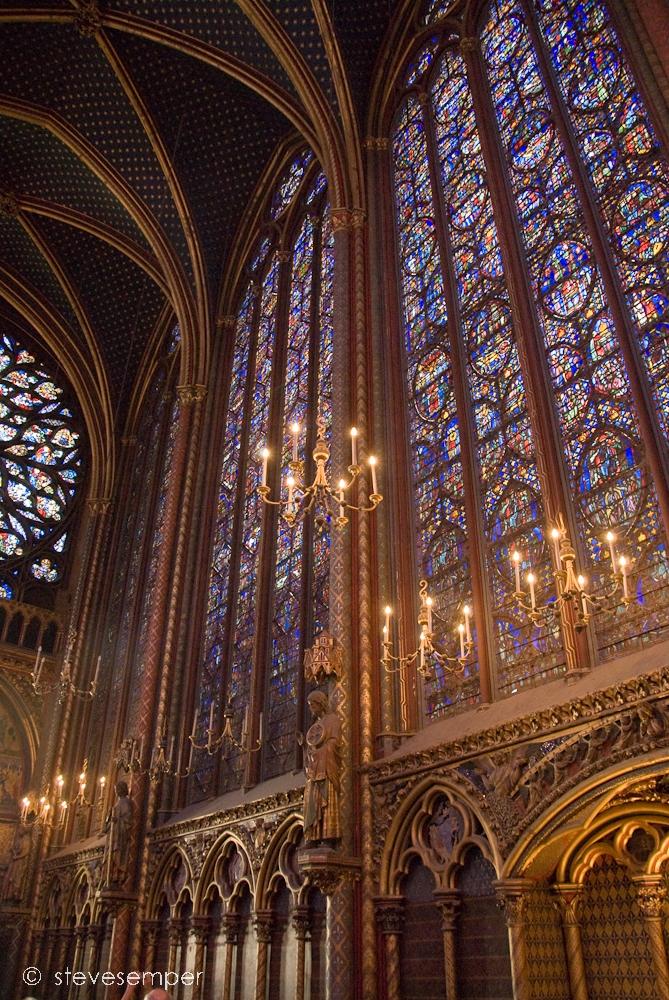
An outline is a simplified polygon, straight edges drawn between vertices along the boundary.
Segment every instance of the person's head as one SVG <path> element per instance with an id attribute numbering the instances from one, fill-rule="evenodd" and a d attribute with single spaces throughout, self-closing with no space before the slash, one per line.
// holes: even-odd
<path id="1" fill-rule="evenodd" d="M 328 706 L 328 699 L 326 694 L 321 691 L 314 691 L 308 695 L 307 701 L 311 712 L 314 716 L 319 717 L 326 713 Z"/>
<path id="2" fill-rule="evenodd" d="M 144 1000 L 171 1000 L 170 994 L 162 988 L 158 987 L 153 989 L 147 994 L 145 996 Z"/>
<path id="3" fill-rule="evenodd" d="M 115 784 L 116 792 L 118 796 L 124 798 L 129 795 L 129 789 L 127 784 L 124 780 L 120 780 Z"/>

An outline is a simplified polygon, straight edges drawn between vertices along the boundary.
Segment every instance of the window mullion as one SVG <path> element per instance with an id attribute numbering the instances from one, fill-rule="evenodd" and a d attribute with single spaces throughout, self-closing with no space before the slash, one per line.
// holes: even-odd
<path id="1" fill-rule="evenodd" d="M 459 316 L 459 306 L 454 289 L 456 285 L 438 170 L 438 151 L 429 92 L 421 95 L 437 237 L 448 313 L 447 329 L 458 418 L 464 492 L 464 500 L 470 558 L 470 567 L 479 670 L 480 700 L 485 704 L 495 697 L 495 657 L 492 641 L 493 631 L 485 563 L 485 539 L 482 525 L 477 455 L 472 433 L 471 408 L 466 377 L 466 361 L 463 350 Z"/>

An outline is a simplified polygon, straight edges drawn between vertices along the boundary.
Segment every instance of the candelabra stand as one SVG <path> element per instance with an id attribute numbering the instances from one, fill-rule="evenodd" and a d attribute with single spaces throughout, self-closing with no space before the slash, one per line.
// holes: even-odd
<path id="1" fill-rule="evenodd" d="M 248 706 L 246 707 L 242 726 L 241 740 L 237 741 L 233 736 L 232 723 L 236 713 L 229 699 L 223 714 L 224 724 L 221 734 L 217 735 L 214 725 L 214 703 L 210 707 L 209 723 L 206 733 L 206 740 L 203 744 L 197 742 L 196 736 L 199 711 L 195 712 L 192 732 L 189 738 L 191 745 L 191 751 L 189 765 L 189 773 L 192 768 L 192 759 L 194 750 L 206 751 L 208 755 L 213 756 L 223 748 L 223 757 L 227 759 L 233 747 L 237 749 L 242 753 L 257 753 L 263 746 L 263 715 L 259 714 L 259 734 L 255 746 L 250 744 L 247 740 L 248 724 Z"/>
<path id="2" fill-rule="evenodd" d="M 46 682 L 41 676 L 45 660 L 41 645 L 37 651 L 34 667 L 30 675 L 31 684 L 35 694 L 42 695 L 58 691 L 58 701 L 61 705 L 68 695 L 84 700 L 92 700 L 95 696 L 97 688 L 101 659 L 100 655 L 98 658 L 94 677 L 88 688 L 82 689 L 77 686 L 72 675 L 71 658 L 77 631 L 71 628 L 69 635 L 60 675 L 56 681 Z"/>
<path id="3" fill-rule="evenodd" d="M 369 456 L 368 461 L 372 482 L 372 491 L 369 495 L 369 506 L 358 506 L 345 499 L 363 470 L 357 459 L 357 428 L 351 428 L 351 463 L 348 468 L 349 479 L 340 479 L 336 491 L 330 484 L 326 468 L 331 453 L 326 439 L 326 429 L 324 420 L 320 415 L 317 419 L 317 438 L 312 454 L 316 469 L 314 479 L 310 485 L 304 485 L 304 463 L 299 457 L 299 443 L 300 425 L 295 423 L 291 426 L 292 444 L 292 459 L 289 464 L 289 474 L 286 480 L 287 496 L 276 500 L 270 498 L 271 490 L 267 483 L 268 466 L 270 453 L 266 447 L 262 453 L 263 464 L 261 485 L 257 489 L 263 503 L 280 508 L 282 517 L 291 526 L 315 509 L 317 522 L 321 527 L 331 518 L 341 529 L 348 524 L 347 510 L 372 512 L 384 498 L 378 491 L 376 468 L 377 462 L 375 456 Z"/>
<path id="4" fill-rule="evenodd" d="M 137 740 L 132 737 L 127 737 L 122 741 L 115 759 L 116 767 L 132 777 L 136 774 L 148 776 L 151 783 L 156 784 L 165 776 L 183 777 L 188 775 L 190 770 L 181 773 L 179 763 L 173 764 L 175 741 L 175 736 L 171 737 L 169 753 L 167 747 L 167 739 L 164 730 L 152 748 L 150 761 L 148 767 L 142 767 L 144 740 L 139 743 L 139 751 Z"/>
<path id="5" fill-rule="evenodd" d="M 390 638 L 390 624 L 392 609 L 387 605 L 384 611 L 385 617 L 382 645 L 383 649 L 382 664 L 386 673 L 395 673 L 418 661 L 417 670 L 425 680 L 433 679 L 434 673 L 433 667 L 428 665 L 428 660 L 453 673 L 463 673 L 474 647 L 471 631 L 471 608 L 467 603 L 463 607 L 463 619 L 454 630 L 459 637 L 459 655 L 453 656 L 448 655 L 436 647 L 433 626 L 435 617 L 444 622 L 435 610 L 433 599 L 428 593 L 428 580 L 421 580 L 419 586 L 420 608 L 418 616 L 419 636 L 419 646 L 412 652 L 404 656 L 392 654 L 393 644 Z"/>
<path id="6" fill-rule="evenodd" d="M 536 598 L 536 577 L 531 568 L 525 577 L 530 594 L 522 589 L 520 570 L 523 556 L 515 549 L 511 554 L 515 577 L 515 588 L 514 597 L 518 606 L 535 625 L 553 625 L 558 615 L 569 605 L 574 609 L 574 628 L 581 630 L 587 626 L 593 614 L 601 610 L 622 590 L 622 603 L 626 609 L 633 600 L 629 595 L 628 580 L 629 561 L 625 555 L 618 555 L 615 548 L 616 536 L 611 530 L 604 536 L 609 548 L 613 581 L 612 586 L 599 595 L 586 590 L 587 579 L 576 570 L 576 555 L 561 514 L 557 516 L 556 524 L 550 528 L 549 533 L 552 542 L 555 567 L 553 574 L 556 589 L 554 598 L 544 604 L 538 604 Z"/>
<path id="7" fill-rule="evenodd" d="M 104 776 L 99 779 L 99 790 L 96 802 L 86 799 L 88 762 L 85 758 L 78 779 L 78 790 L 73 799 L 69 801 L 63 795 L 65 779 L 61 773 L 54 779 L 55 791 L 52 797 L 49 786 L 37 800 L 28 795 L 23 798 L 21 804 L 21 824 L 28 826 L 40 825 L 50 829 L 61 829 L 64 825 L 68 808 L 76 806 L 86 808 L 93 808 L 96 804 L 99 810 L 103 805 L 106 780 Z"/>

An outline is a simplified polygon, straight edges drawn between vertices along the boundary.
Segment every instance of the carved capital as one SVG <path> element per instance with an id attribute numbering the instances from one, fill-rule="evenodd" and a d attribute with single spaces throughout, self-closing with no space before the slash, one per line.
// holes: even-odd
<path id="1" fill-rule="evenodd" d="M 182 406 L 190 405 L 201 402 L 205 399 L 207 392 L 206 386 L 197 384 L 191 385 L 180 385 L 176 387 L 177 398 Z"/>
<path id="2" fill-rule="evenodd" d="M 90 514 L 104 516 L 109 512 L 112 502 L 110 498 L 89 497 L 87 500 L 87 504 Z"/>
<path id="3" fill-rule="evenodd" d="M 169 921 L 168 928 L 168 941 L 171 946 L 178 946 L 182 941 L 188 929 L 188 924 L 183 919 L 174 918 Z"/>
<path id="4" fill-rule="evenodd" d="M 637 903 L 645 919 L 661 919 L 663 907 L 667 897 L 666 887 L 662 877 L 658 876 L 646 876 L 636 877 L 632 879 L 636 891 Z"/>
<path id="5" fill-rule="evenodd" d="M 254 916 L 253 921 L 257 939 L 258 942 L 267 944 L 271 943 L 274 919 L 273 911 L 257 911 Z"/>
<path id="6" fill-rule="evenodd" d="M 281 264 L 285 264 L 290 262 L 292 257 L 292 252 L 288 249 L 278 249 L 276 252 L 277 261 Z"/>
<path id="7" fill-rule="evenodd" d="M 565 925 L 579 925 L 578 911 L 581 897 L 584 885 L 571 883 L 557 883 L 552 888 L 555 895 L 555 901 L 561 916 L 562 920 Z"/>
<path id="8" fill-rule="evenodd" d="M 190 924 L 190 932 L 192 936 L 198 943 L 205 943 L 211 932 L 211 920 L 207 917 L 201 916 L 199 917 L 192 917 Z"/>
<path id="9" fill-rule="evenodd" d="M 404 901 L 402 897 L 378 897 L 374 900 L 375 908 L 375 913 L 377 924 L 382 934 L 387 935 L 397 935 L 401 933 L 403 929 L 404 917 Z"/>
<path id="10" fill-rule="evenodd" d="M 121 443 L 124 447 L 131 448 L 136 446 L 138 439 L 134 434 L 130 436 L 123 436 L 121 439 Z"/>
<path id="11" fill-rule="evenodd" d="M 219 317 L 216 321 L 216 325 L 217 329 L 224 329 L 229 330 L 234 329 L 236 322 L 236 316 L 231 314 Z"/>
<path id="12" fill-rule="evenodd" d="M 433 896 L 442 916 L 442 931 L 454 931 L 456 926 L 457 917 L 461 904 L 460 894 L 455 890 L 444 890 L 442 891 L 434 891 Z"/>
<path id="13" fill-rule="evenodd" d="M 529 889 L 534 885 L 528 880 L 518 878 L 496 881 L 494 885 L 498 905 L 503 912 L 508 927 L 516 927 L 522 925 L 525 919 Z"/>
<path id="14" fill-rule="evenodd" d="M 328 896 L 332 895 L 344 881 L 352 882 L 360 879 L 360 859 L 345 857 L 335 850 L 325 847 L 305 848 L 297 853 L 297 861 L 299 869 L 312 885 L 316 886 L 323 894 Z"/>
<path id="15" fill-rule="evenodd" d="M 81 36 L 86 37 L 92 37 L 96 35 L 102 27 L 102 15 L 98 4 L 98 0 L 82 0 L 76 13 L 74 22 L 76 29 Z"/>
<path id="16" fill-rule="evenodd" d="M 350 230 L 361 227 L 364 223 L 365 219 L 365 214 L 361 209 L 333 208 L 331 211 L 332 227 L 334 232 L 341 230 Z"/>
<path id="17" fill-rule="evenodd" d="M 231 944 L 236 944 L 237 942 L 240 929 L 240 919 L 238 915 L 234 913 L 228 913 L 223 916 L 222 924 L 223 932 L 226 943 Z"/>
<path id="18" fill-rule="evenodd" d="M 462 53 L 470 53 L 478 51 L 479 47 L 479 41 L 477 37 L 474 36 L 470 37 L 462 37 L 459 42 L 460 49 Z"/>
<path id="19" fill-rule="evenodd" d="M 305 940 L 308 936 L 311 929 L 311 922 L 309 910 L 308 906 L 296 906 L 292 914 L 292 924 L 297 940 Z"/>
<path id="20" fill-rule="evenodd" d="M 16 217 L 19 212 L 19 204 L 17 196 L 13 192 L 5 191 L 4 192 L 0 191 L 0 216 L 12 218 Z"/>
<path id="21" fill-rule="evenodd" d="M 386 152 L 389 146 L 389 139 L 386 137 L 370 137 L 365 138 L 363 142 L 363 148 L 368 151 L 373 152 Z"/>
<path id="22" fill-rule="evenodd" d="M 154 947 L 157 943 L 162 927 L 161 921 L 151 920 L 144 920 L 142 923 L 142 932 L 144 940 L 148 946 Z"/>

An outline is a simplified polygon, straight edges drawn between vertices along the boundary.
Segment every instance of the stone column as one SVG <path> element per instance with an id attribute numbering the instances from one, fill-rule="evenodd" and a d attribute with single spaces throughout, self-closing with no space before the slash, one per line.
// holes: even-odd
<path id="1" fill-rule="evenodd" d="M 193 494 L 200 436 L 202 406 L 207 390 L 203 385 L 179 385 L 176 390 L 179 403 L 178 424 L 174 441 L 163 525 L 163 535 L 156 572 L 153 598 L 147 629 L 143 674 L 135 698 L 135 704 L 129 715 L 135 735 L 144 741 L 144 766 L 148 759 L 155 735 L 160 732 L 167 717 L 167 704 L 177 632 L 185 610 L 181 606 L 186 549 L 193 510 Z M 139 918 L 143 918 L 148 892 L 149 846 L 144 833 L 154 822 L 159 799 L 159 783 L 155 784 L 138 775 L 133 835 L 137 848 L 136 865 L 133 884 L 138 886 Z M 129 965 L 133 967 L 139 966 L 141 926 L 137 920 L 131 942 Z"/>
<path id="2" fill-rule="evenodd" d="M 258 945 L 257 952 L 257 964 L 256 979 L 255 1000 L 266 1000 L 269 953 L 272 935 L 273 915 L 271 911 L 257 911 L 254 918 L 254 923 Z"/>
<path id="3" fill-rule="evenodd" d="M 70 928 L 63 928 L 55 932 L 58 939 L 53 969 L 56 971 L 64 969 L 71 936 L 74 931 Z"/>
<path id="4" fill-rule="evenodd" d="M 308 906 L 297 906 L 293 912 L 292 917 L 292 923 L 295 934 L 297 945 L 296 968 L 295 1000 L 304 1000 L 305 994 L 305 953 L 306 943 L 311 927 L 309 911 Z"/>
<path id="5" fill-rule="evenodd" d="M 445 989 L 446 1000 L 457 1000 L 456 938 L 456 929 L 457 917 L 461 903 L 460 894 L 455 890 L 435 891 L 434 895 L 435 901 L 441 913 L 444 955 Z"/>
<path id="6" fill-rule="evenodd" d="M 111 938 L 109 949 L 109 959 L 107 964 L 110 972 L 116 973 L 128 971 L 126 967 L 126 950 L 132 914 L 131 905 L 109 902 L 107 906 L 112 921 Z M 105 990 L 105 1000 L 111 1000 L 117 996 L 117 986 L 108 986 Z"/>
<path id="7" fill-rule="evenodd" d="M 151 920 L 144 920 L 142 923 L 142 933 L 144 952 L 142 966 L 142 971 L 158 971 L 153 969 L 156 949 L 158 939 L 162 925 L 159 921 Z"/>
<path id="8" fill-rule="evenodd" d="M 351 540 L 354 524 L 353 516 L 345 532 L 333 531 L 331 535 L 329 631 L 340 644 L 343 652 L 341 674 L 331 691 L 331 704 L 340 715 L 342 726 L 341 814 L 342 833 L 341 850 L 345 855 L 355 854 L 357 847 L 354 842 L 354 800 L 357 793 L 352 735 L 356 711 L 355 681 L 352 672 L 353 649 L 352 620 Z M 350 397 L 351 285 L 350 267 L 351 213 L 346 209 L 333 207 L 331 215 L 334 244 L 332 402 L 331 469 L 345 469 L 350 461 L 350 439 L 347 432 L 353 422 Z M 351 885 L 343 882 L 327 900 L 325 963 L 328 1000 L 349 1000 L 353 990 L 355 920 Z"/>
<path id="9" fill-rule="evenodd" d="M 53 958 L 58 938 L 59 931 L 53 929 L 46 930 L 46 938 L 44 956 L 40 967 L 43 972 L 45 982 L 51 982 L 51 972 L 53 968 Z"/>
<path id="10" fill-rule="evenodd" d="M 235 959 L 235 950 L 238 942 L 239 926 L 239 916 L 234 913 L 229 913 L 224 915 L 223 920 L 223 929 L 225 940 L 225 960 L 223 1000 L 232 1000 L 232 976 Z"/>
<path id="11" fill-rule="evenodd" d="M 99 924 L 94 924 L 89 926 L 88 931 L 88 937 L 91 941 L 91 945 L 85 971 L 94 976 L 101 972 L 100 967 L 103 926 Z M 88 1000 L 94 1000 L 97 986 L 95 980 L 89 978 L 85 993 Z"/>
<path id="12" fill-rule="evenodd" d="M 650 942 L 656 979 L 655 990 L 656 1000 L 669 1000 L 669 968 L 663 929 L 663 907 L 667 897 L 666 888 L 662 875 L 638 876 L 632 879 L 636 892 L 638 904 L 643 916 L 645 926 Z"/>
<path id="13" fill-rule="evenodd" d="M 514 1000 L 532 1000 L 528 972 L 525 933 L 525 920 L 528 892 L 533 884 L 528 880 L 519 878 L 498 881 L 494 884 L 499 906 L 503 911 L 508 929 Z"/>
<path id="14" fill-rule="evenodd" d="M 569 976 L 571 1000 L 588 1000 L 588 995 L 582 946 L 580 923 L 578 917 L 579 903 L 583 888 L 582 884 L 560 883 L 552 886 L 556 895 L 562 922 L 565 950 Z"/>
<path id="15" fill-rule="evenodd" d="M 183 936 L 184 928 L 183 922 L 178 919 L 171 919 L 168 925 L 168 950 L 167 971 L 179 973 L 177 961 Z"/>
<path id="16" fill-rule="evenodd" d="M 87 931 L 87 927 L 83 926 L 78 926 L 74 928 L 75 940 L 75 949 L 72 964 L 72 972 L 81 971 L 82 961 L 84 954 Z M 68 1000 L 77 1000 L 79 993 L 79 986 L 75 984 L 72 980 L 68 992 Z"/>
<path id="17" fill-rule="evenodd" d="M 401 1000 L 401 976 L 399 942 L 403 926 L 404 914 L 403 910 L 404 902 L 403 897 L 376 897 L 375 902 L 375 913 L 377 925 L 384 940 L 385 954 L 385 975 L 387 1000 Z"/>
<path id="18" fill-rule="evenodd" d="M 206 963 L 207 947 L 211 931 L 211 921 L 207 916 L 192 917 L 190 930 L 195 942 L 193 969 L 195 980 L 192 991 L 192 1000 L 202 1000 L 202 993 L 204 982 L 204 976 Z"/>

